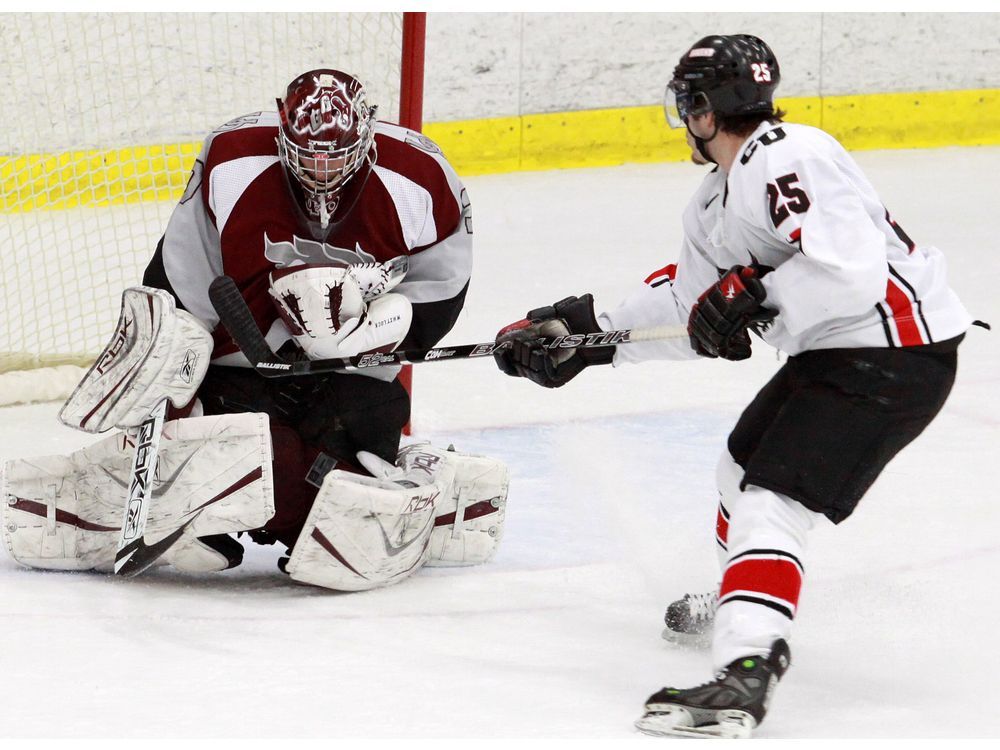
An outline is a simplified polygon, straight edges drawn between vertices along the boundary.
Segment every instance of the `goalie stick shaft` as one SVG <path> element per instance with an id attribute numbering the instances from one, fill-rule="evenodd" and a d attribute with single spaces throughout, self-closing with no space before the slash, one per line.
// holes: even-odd
<path id="1" fill-rule="evenodd" d="M 370 352 L 347 358 L 308 360 L 290 362 L 272 352 L 235 282 L 229 276 L 220 276 L 213 281 L 209 289 L 209 296 L 222 324 L 258 373 L 266 377 L 280 377 L 350 371 L 385 365 L 408 364 L 487 357 L 510 345 L 490 342 L 424 349 L 389 352 Z M 688 337 L 686 326 L 679 325 L 640 329 L 626 329 L 587 334 L 577 334 L 541 339 L 542 346 L 551 349 L 586 348 Z"/>
<path id="2" fill-rule="evenodd" d="M 163 398 L 137 428 L 127 497 L 113 571 L 118 575 L 132 577 L 149 567 L 171 543 L 149 547 L 144 544 L 143 539 L 152 493 L 152 487 L 160 440 L 169 400 Z"/>

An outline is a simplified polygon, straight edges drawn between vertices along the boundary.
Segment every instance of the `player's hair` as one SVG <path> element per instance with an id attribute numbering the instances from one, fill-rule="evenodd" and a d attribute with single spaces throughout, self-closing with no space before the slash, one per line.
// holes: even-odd
<path id="1" fill-rule="evenodd" d="M 715 112 L 715 118 L 720 132 L 738 136 L 749 136 L 762 122 L 782 122 L 787 113 L 779 108 L 770 113 L 754 113 L 735 115 L 722 115 Z"/>

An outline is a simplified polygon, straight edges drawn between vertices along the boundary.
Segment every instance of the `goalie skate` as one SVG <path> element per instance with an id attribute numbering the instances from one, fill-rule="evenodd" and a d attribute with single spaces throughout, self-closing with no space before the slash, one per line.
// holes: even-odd
<path id="1" fill-rule="evenodd" d="M 789 667 L 790 654 L 786 641 L 780 639 L 775 641 L 768 657 L 750 656 L 736 660 L 720 671 L 714 680 L 691 689 L 663 688 L 647 700 L 644 715 L 634 723 L 642 733 L 658 736 L 694 736 L 730 739 L 748 738 L 765 716 L 774 687 Z"/>

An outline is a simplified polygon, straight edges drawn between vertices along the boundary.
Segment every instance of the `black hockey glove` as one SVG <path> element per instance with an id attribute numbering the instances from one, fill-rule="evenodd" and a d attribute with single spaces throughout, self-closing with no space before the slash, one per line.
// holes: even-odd
<path id="1" fill-rule="evenodd" d="M 503 328 L 496 336 L 497 343 L 508 343 L 509 346 L 496 352 L 494 356 L 499 368 L 506 374 L 516 377 L 525 377 L 542 386 L 551 388 L 560 387 L 568 382 L 587 366 L 612 363 L 615 351 L 615 346 L 584 348 L 548 349 L 542 347 L 538 339 L 577 334 L 601 333 L 593 309 L 593 298 L 590 293 L 579 297 L 568 297 L 550 306 L 529 311 L 524 319 Z"/>
<path id="2" fill-rule="evenodd" d="M 754 267 L 734 266 L 700 296 L 691 311 L 688 323 L 688 330 L 693 348 L 701 355 L 714 358 L 719 357 L 731 360 L 742 360 L 751 357 L 751 343 L 747 329 L 755 324 L 770 321 L 777 315 L 777 311 L 762 307 L 767 292 L 760 280 L 761 273 Z"/>

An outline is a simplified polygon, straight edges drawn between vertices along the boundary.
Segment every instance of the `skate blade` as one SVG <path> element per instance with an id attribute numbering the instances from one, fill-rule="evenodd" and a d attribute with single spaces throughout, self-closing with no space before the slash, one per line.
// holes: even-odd
<path id="1" fill-rule="evenodd" d="M 735 739 L 749 739 L 757 723 L 750 715 L 740 711 L 728 711 L 720 712 L 719 723 L 694 726 L 684 722 L 690 721 L 690 716 L 674 713 L 648 713 L 635 722 L 636 728 L 641 732 L 650 736 L 673 737 Z"/>
<path id="2" fill-rule="evenodd" d="M 668 628 L 664 628 L 661 633 L 662 639 L 667 642 L 680 647 L 690 649 L 704 649 L 710 647 L 712 640 L 712 631 L 694 634 L 677 632 Z"/>

